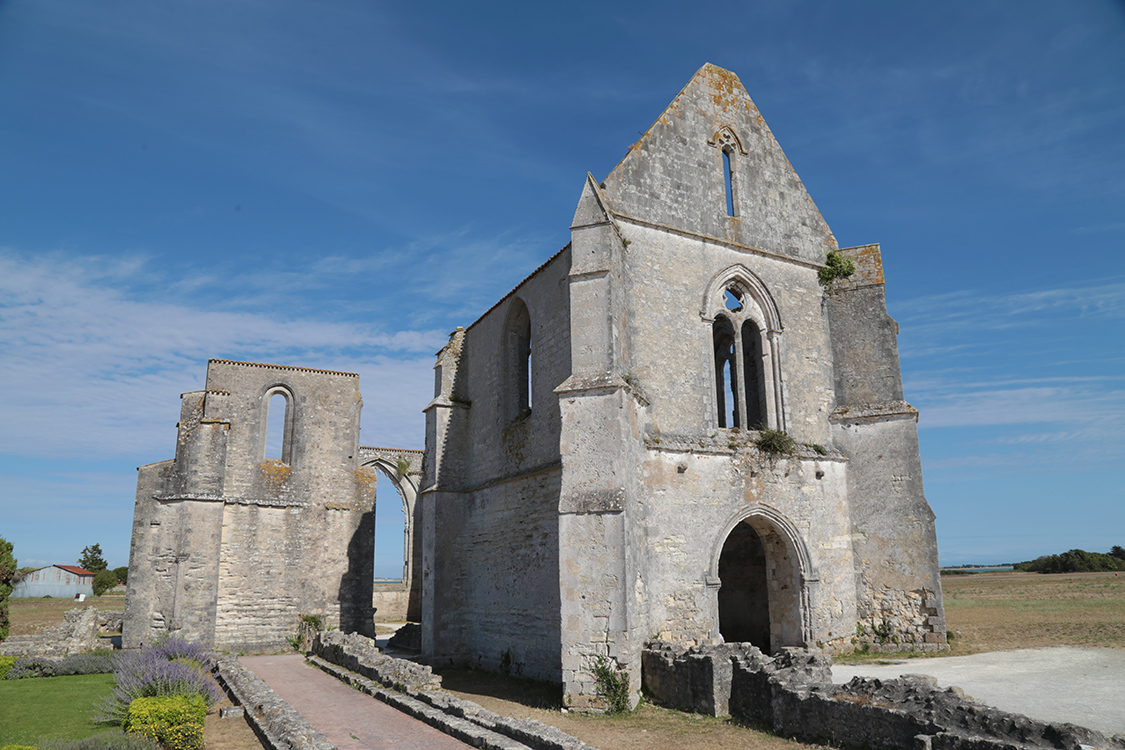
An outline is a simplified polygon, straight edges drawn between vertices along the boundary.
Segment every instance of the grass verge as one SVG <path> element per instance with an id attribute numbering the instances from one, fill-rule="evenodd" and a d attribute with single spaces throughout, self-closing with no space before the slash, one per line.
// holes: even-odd
<path id="1" fill-rule="evenodd" d="M 104 732 L 121 732 L 120 728 L 97 723 L 92 720 L 93 703 L 99 695 L 107 695 L 112 691 L 113 676 L 109 674 L 84 675 L 0 681 L 0 746 L 14 744 L 38 746 L 42 739 L 79 740 Z"/>

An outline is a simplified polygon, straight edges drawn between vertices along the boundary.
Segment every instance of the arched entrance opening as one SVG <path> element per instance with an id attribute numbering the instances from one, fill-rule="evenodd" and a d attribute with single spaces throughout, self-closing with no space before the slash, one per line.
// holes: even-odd
<path id="1" fill-rule="evenodd" d="M 417 485 L 421 475 L 422 450 L 376 448 L 360 446 L 360 465 L 373 467 L 380 472 L 377 487 L 373 546 L 375 559 L 372 605 L 375 609 L 375 622 L 419 622 L 421 614 L 421 580 L 415 574 L 421 564 L 421 537 L 416 531 L 420 528 L 420 508 L 417 502 Z"/>
<path id="2" fill-rule="evenodd" d="M 758 533 L 747 522 L 740 522 L 730 533 L 723 547 L 719 562 L 720 589 L 718 593 L 720 631 L 726 642 L 749 642 L 768 654 L 770 650 L 770 628 L 769 605 L 765 552 Z"/>
<path id="3" fill-rule="evenodd" d="M 753 513 L 732 524 L 722 543 L 715 565 L 719 582 L 717 607 L 719 633 L 726 642 L 749 642 L 768 654 L 788 646 L 806 646 L 808 629 L 806 556 L 799 540 L 788 525 L 763 513 Z"/>
<path id="4" fill-rule="evenodd" d="M 375 585 L 401 583 L 406 580 L 408 563 L 406 535 L 407 527 L 407 505 L 398 488 L 385 471 L 380 470 L 377 483 L 377 498 L 375 518 L 374 565 Z"/>

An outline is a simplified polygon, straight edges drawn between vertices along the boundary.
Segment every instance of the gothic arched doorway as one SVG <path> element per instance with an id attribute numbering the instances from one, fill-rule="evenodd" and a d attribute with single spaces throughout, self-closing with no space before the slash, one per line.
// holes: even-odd
<path id="1" fill-rule="evenodd" d="M 769 598 L 765 552 L 758 533 L 747 522 L 740 522 L 729 534 L 720 556 L 718 572 L 721 583 L 718 599 L 720 631 L 726 642 L 749 642 L 768 654 L 770 650 L 770 631 Z"/>
<path id="2" fill-rule="evenodd" d="M 719 550 L 714 569 L 720 582 L 717 600 L 719 633 L 726 642 L 748 642 L 768 653 L 787 646 L 806 646 L 808 608 L 804 589 L 807 565 L 800 542 L 788 525 L 766 515 L 754 513 L 732 524 Z"/>

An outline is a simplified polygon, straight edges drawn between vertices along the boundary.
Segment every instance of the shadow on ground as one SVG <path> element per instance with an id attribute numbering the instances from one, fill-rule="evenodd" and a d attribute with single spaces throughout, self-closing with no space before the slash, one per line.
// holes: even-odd
<path id="1" fill-rule="evenodd" d="M 529 679 L 501 675 L 474 669 L 451 667 L 442 668 L 434 667 L 433 671 L 442 677 L 442 686 L 446 689 L 454 692 L 488 697 L 520 704 L 529 708 L 548 710 L 558 710 L 562 704 L 562 686 Z"/>

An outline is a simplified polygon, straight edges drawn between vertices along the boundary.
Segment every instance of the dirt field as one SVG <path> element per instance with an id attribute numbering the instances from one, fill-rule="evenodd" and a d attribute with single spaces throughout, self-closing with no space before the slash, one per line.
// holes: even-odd
<path id="1" fill-rule="evenodd" d="M 947 627 L 953 633 L 952 654 L 966 654 L 988 651 L 1060 645 L 1125 648 L 1125 575 L 1115 577 L 1113 573 L 1040 574 L 1034 573 L 982 573 L 968 575 L 946 576 L 942 578 Z"/>
<path id="2" fill-rule="evenodd" d="M 22 598 L 9 600 L 9 612 L 11 623 L 10 636 L 30 634 L 61 623 L 65 612 L 78 608 L 95 607 L 99 610 L 112 611 L 124 611 L 125 593 L 105 593 L 102 597 L 88 597 L 85 602 L 80 603 L 68 598 Z"/>

